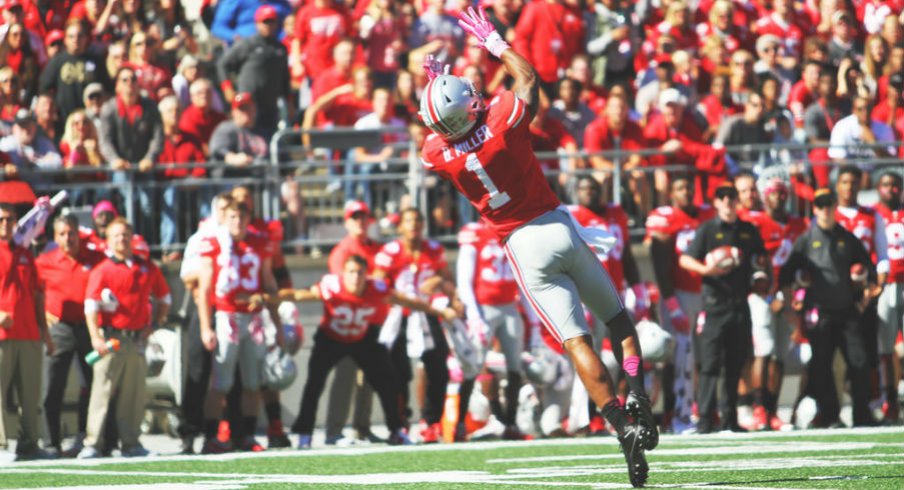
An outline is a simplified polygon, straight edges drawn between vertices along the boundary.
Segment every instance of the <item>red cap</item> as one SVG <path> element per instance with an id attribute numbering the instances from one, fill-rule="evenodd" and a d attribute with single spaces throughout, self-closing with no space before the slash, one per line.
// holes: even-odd
<path id="1" fill-rule="evenodd" d="M 368 207 L 365 202 L 359 201 L 348 201 L 344 207 L 344 219 L 348 219 L 352 217 L 355 213 L 362 212 L 367 216 L 371 215 L 370 211 Z"/>
<path id="2" fill-rule="evenodd" d="M 45 40 L 45 46 L 49 46 L 55 42 L 61 41 L 64 39 L 64 35 L 63 31 L 58 29 L 54 29 L 47 33 Z"/>
<path id="3" fill-rule="evenodd" d="M 261 6 L 256 10 L 254 19 L 256 23 L 261 23 L 273 19 L 278 19 L 278 14 L 276 10 L 273 6 L 265 4 Z"/>
<path id="4" fill-rule="evenodd" d="M 666 53 L 662 53 L 657 55 L 654 59 L 658 66 L 665 64 L 669 64 L 674 65 L 671 55 Z"/>
<path id="5" fill-rule="evenodd" d="M 231 105 L 232 109 L 239 109 L 254 103 L 253 99 L 250 93 L 246 92 L 242 92 L 235 95 L 232 101 Z"/>
<path id="6" fill-rule="evenodd" d="M 788 187 L 785 182 L 777 178 L 775 178 L 768 181 L 763 191 L 765 195 L 767 195 L 773 192 L 788 192 Z"/>

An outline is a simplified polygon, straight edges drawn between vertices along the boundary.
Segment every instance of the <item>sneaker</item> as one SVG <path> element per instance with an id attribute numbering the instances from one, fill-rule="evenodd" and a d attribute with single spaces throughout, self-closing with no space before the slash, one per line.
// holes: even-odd
<path id="1" fill-rule="evenodd" d="M 311 449 L 311 444 L 312 436 L 309 434 L 299 434 L 298 438 L 298 442 L 296 448 L 300 450 L 306 450 Z"/>
<path id="2" fill-rule="evenodd" d="M 406 432 L 400 429 L 396 429 L 388 438 L 387 443 L 394 446 L 401 445 L 407 446 L 408 445 L 412 445 L 413 443 L 408 436 Z"/>
<path id="3" fill-rule="evenodd" d="M 77 458 L 80 459 L 96 459 L 101 458 L 100 452 L 93 446 L 86 446 L 78 453 Z"/>
<path id="4" fill-rule="evenodd" d="M 590 421 L 588 426 L 587 436 L 599 436 L 608 435 L 606 428 L 606 424 L 601 415 L 595 415 L 590 418 Z"/>
<path id="5" fill-rule="evenodd" d="M 284 432 L 281 432 L 277 434 L 268 434 L 268 449 L 291 448 L 291 442 L 288 437 Z"/>
<path id="6" fill-rule="evenodd" d="M 62 456 L 62 451 L 57 447 L 51 446 L 46 448 L 42 452 L 41 459 L 60 459 Z"/>
<path id="7" fill-rule="evenodd" d="M 239 451 L 246 452 L 262 452 L 266 449 L 252 436 L 246 436 L 237 447 Z"/>
<path id="8" fill-rule="evenodd" d="M 83 433 L 78 433 L 75 437 L 70 445 L 62 451 L 62 457 L 67 458 L 73 458 L 77 457 L 79 453 L 84 447 L 84 440 L 87 434 Z"/>
<path id="9" fill-rule="evenodd" d="M 774 412 L 769 415 L 769 428 L 774 431 L 781 431 L 785 424 Z"/>
<path id="10" fill-rule="evenodd" d="M 770 427 L 768 423 L 768 415 L 765 407 L 758 405 L 753 408 L 752 423 L 750 429 L 756 431 L 768 430 Z"/>
<path id="11" fill-rule="evenodd" d="M 625 404 L 625 410 L 643 429 L 641 435 L 641 442 L 646 450 L 652 450 L 657 447 L 659 440 L 659 432 L 655 421 L 653 417 L 650 400 L 646 395 L 638 394 L 634 392 L 629 392 Z"/>
<path id="12" fill-rule="evenodd" d="M 511 424 L 507 425 L 502 435 L 502 439 L 511 441 L 530 440 L 533 438 L 523 433 L 522 433 L 517 425 Z"/>
<path id="13" fill-rule="evenodd" d="M 143 457 L 154 456 L 157 454 L 151 451 L 150 451 L 139 444 L 130 448 L 122 449 L 121 452 L 122 457 L 130 458 L 135 457 Z"/>
<path id="14" fill-rule="evenodd" d="M 195 454 L 194 447 L 194 442 L 195 438 L 192 436 L 183 436 L 181 439 L 181 448 L 179 454 L 184 455 L 191 455 Z"/>
<path id="15" fill-rule="evenodd" d="M 232 443 L 228 440 L 224 442 L 218 438 L 206 439 L 202 448 L 201 454 L 222 454 L 230 452 L 233 450 Z"/>
<path id="16" fill-rule="evenodd" d="M 649 470 L 644 451 L 644 444 L 642 440 L 642 433 L 646 430 L 637 424 L 632 424 L 627 426 L 624 435 L 617 436 L 628 466 L 629 479 L 633 487 L 640 488 L 644 486 L 648 477 L 648 470 Z"/>
<path id="17" fill-rule="evenodd" d="M 458 422 L 455 428 L 453 440 L 455 442 L 466 442 L 468 439 L 466 424 L 463 422 Z"/>
<path id="18" fill-rule="evenodd" d="M 441 441 L 442 437 L 442 428 L 440 423 L 434 423 L 429 425 L 422 430 L 420 434 L 421 438 L 421 443 L 426 444 L 437 443 Z"/>
<path id="19" fill-rule="evenodd" d="M 377 436 L 368 429 L 366 430 L 360 430 L 356 431 L 356 439 L 360 441 L 377 444 L 386 443 L 386 440 Z"/>
<path id="20" fill-rule="evenodd" d="M 882 420 L 884 425 L 894 426 L 900 424 L 900 410 L 897 402 L 890 403 L 889 401 L 884 401 L 882 408 Z"/>
<path id="21" fill-rule="evenodd" d="M 230 441 L 232 436 L 229 422 L 226 420 L 221 420 L 218 426 L 217 439 L 222 442 L 226 442 Z"/>

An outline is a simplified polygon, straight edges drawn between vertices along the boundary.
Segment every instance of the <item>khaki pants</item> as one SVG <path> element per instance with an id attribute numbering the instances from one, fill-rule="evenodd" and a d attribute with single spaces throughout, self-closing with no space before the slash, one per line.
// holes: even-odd
<path id="1" fill-rule="evenodd" d="M 13 340 L 0 341 L 0 449 L 7 448 L 7 432 L 2 415 L 7 403 L 4 397 L 9 393 L 10 386 L 14 384 L 17 399 L 21 409 L 21 435 L 18 441 L 17 452 L 27 452 L 36 448 L 41 414 L 40 399 L 41 393 L 43 349 L 41 341 Z"/>
<path id="2" fill-rule="evenodd" d="M 107 418 L 109 404 L 112 397 L 116 396 L 116 423 L 123 450 L 140 446 L 139 439 L 146 401 L 146 376 L 147 366 L 144 354 L 144 342 L 129 338 L 120 338 L 121 346 L 118 352 L 108 354 L 94 364 L 94 374 L 88 411 L 87 432 L 85 442 L 85 446 L 94 446 L 98 451 L 102 451 L 104 423 Z"/>

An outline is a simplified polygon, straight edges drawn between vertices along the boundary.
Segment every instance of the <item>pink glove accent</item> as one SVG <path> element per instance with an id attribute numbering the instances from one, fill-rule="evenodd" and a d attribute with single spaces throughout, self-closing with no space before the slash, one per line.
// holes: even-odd
<path id="1" fill-rule="evenodd" d="M 503 40 L 492 24 L 487 18 L 484 10 L 481 6 L 476 11 L 470 6 L 467 11 L 461 14 L 458 22 L 462 29 L 474 36 L 480 41 L 485 49 L 498 58 L 505 50 L 510 48 L 509 44 Z"/>
<path id="2" fill-rule="evenodd" d="M 628 356 L 624 358 L 622 367 L 629 376 L 635 376 L 638 374 L 640 365 L 640 360 L 639 356 L 634 355 L 632 356 Z"/>
<path id="3" fill-rule="evenodd" d="M 425 71 L 429 81 L 434 79 L 441 75 L 448 75 L 450 72 L 450 66 L 447 64 L 443 64 L 434 58 L 432 54 L 426 56 L 425 62 L 422 66 Z"/>
<path id="4" fill-rule="evenodd" d="M 687 334 L 690 333 L 690 324 L 688 319 L 681 307 L 676 297 L 673 296 L 665 299 L 665 303 L 669 316 L 671 324 L 675 332 Z"/>

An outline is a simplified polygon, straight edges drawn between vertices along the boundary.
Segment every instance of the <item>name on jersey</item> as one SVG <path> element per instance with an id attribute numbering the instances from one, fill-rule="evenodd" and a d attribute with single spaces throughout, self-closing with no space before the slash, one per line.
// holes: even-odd
<path id="1" fill-rule="evenodd" d="M 448 162 L 454 158 L 473 151 L 494 136 L 489 127 L 485 124 L 476 129 L 469 138 L 460 142 L 453 144 L 451 148 L 447 147 L 443 148 L 443 156 L 445 161 Z"/>

